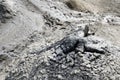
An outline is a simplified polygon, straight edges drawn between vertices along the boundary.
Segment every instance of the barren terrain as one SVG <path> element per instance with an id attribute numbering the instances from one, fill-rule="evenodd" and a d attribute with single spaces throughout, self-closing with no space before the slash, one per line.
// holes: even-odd
<path id="1" fill-rule="evenodd" d="M 120 36 L 119 38 L 120 30 L 120 0 L 0 0 L 0 80 L 120 80 Z"/>

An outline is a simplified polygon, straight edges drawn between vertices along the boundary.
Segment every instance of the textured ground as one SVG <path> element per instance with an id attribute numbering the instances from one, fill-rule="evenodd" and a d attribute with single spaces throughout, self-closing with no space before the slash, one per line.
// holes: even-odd
<path id="1" fill-rule="evenodd" d="M 99 14 L 93 12 L 86 6 L 84 11 L 76 8 L 79 7 L 66 0 L 0 0 L 0 76 L 1 80 L 120 80 L 120 58 L 119 60 L 120 52 L 120 40 L 119 36 L 120 30 L 120 22 L 119 11 L 120 13 L 119 5 L 119 1 L 115 0 L 111 0 L 107 5 L 108 7 L 111 3 L 114 7 L 110 11 L 108 10 L 104 13 L 100 11 Z M 92 11 L 98 9 L 104 8 L 100 6 L 96 6 L 98 7 Z M 96 0 L 96 4 L 93 0 L 94 4 L 98 5 L 99 0 Z M 85 0 L 88 1 L 89 5 L 90 0 Z M 84 3 L 81 4 L 84 5 Z M 82 0 L 77 0 L 80 1 Z"/>

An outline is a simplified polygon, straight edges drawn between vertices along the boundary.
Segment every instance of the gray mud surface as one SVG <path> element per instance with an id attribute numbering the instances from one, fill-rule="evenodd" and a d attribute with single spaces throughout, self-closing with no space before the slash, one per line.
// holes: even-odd
<path id="1" fill-rule="evenodd" d="M 119 5 L 120 7 L 120 2 L 116 0 L 106 0 L 105 2 L 101 2 L 103 6 L 99 3 L 98 4 L 99 0 L 93 1 L 95 0 L 86 0 L 86 3 L 82 0 L 26 0 L 0 0 L 0 80 L 120 80 L 120 36 L 119 38 L 120 31 L 120 18 L 119 14 L 120 10 Z M 104 5 L 109 6 L 110 12 L 108 8 L 103 10 Z M 90 7 L 86 6 L 88 3 Z M 100 12 L 96 13 L 96 10 Z M 73 1 L 73 3 L 69 2 Z M 90 10 L 93 9 L 93 11 Z"/>

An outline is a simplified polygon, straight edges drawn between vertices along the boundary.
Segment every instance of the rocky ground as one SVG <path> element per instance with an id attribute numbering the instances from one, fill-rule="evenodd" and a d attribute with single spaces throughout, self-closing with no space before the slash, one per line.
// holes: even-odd
<path id="1" fill-rule="evenodd" d="M 120 20 L 119 11 L 120 13 L 119 5 L 119 1 L 115 0 L 111 0 L 106 4 L 115 6 L 109 11 L 108 9 L 103 12 L 94 13 L 94 10 L 105 7 L 94 5 L 98 7 L 92 11 L 86 7 L 84 3 L 78 3 L 85 6 L 84 7 L 85 10 L 78 8 L 74 2 L 73 4 L 67 0 L 0 0 L 0 80 L 120 80 L 120 58 L 119 60 L 120 54 L 120 40 L 119 36 L 120 30 Z M 87 4 L 91 5 L 91 0 L 85 0 L 89 2 Z M 94 2 L 92 5 L 96 3 Z M 107 2 L 101 2 L 106 3 Z M 74 0 L 69 0 L 72 1 Z M 80 1 L 82 0 L 77 0 Z M 95 0 L 98 1 L 100 0 Z"/>

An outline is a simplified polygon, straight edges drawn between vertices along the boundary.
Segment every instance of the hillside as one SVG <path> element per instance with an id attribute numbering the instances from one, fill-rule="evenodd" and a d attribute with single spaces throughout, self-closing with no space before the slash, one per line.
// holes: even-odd
<path id="1" fill-rule="evenodd" d="M 120 40 L 119 36 L 120 32 L 120 0 L 0 0 L 0 76 L 1 80 L 120 80 Z"/>

